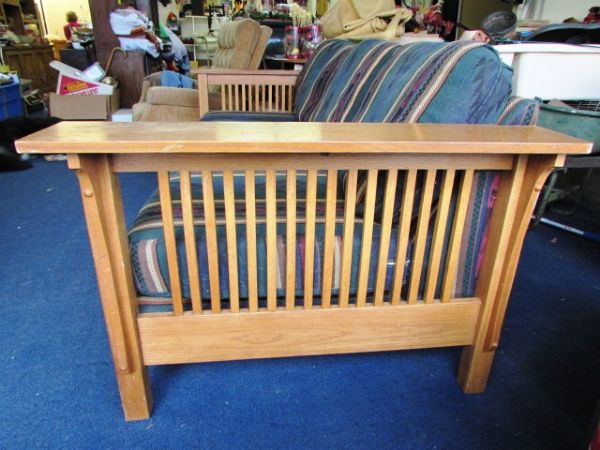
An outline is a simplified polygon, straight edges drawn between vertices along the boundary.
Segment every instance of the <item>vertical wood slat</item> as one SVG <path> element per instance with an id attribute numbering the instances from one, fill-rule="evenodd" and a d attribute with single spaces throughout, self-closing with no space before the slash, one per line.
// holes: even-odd
<path id="1" fill-rule="evenodd" d="M 225 213 L 227 247 L 228 267 L 229 290 L 230 306 L 232 312 L 239 312 L 239 292 L 238 275 L 237 244 L 236 227 L 235 204 L 234 175 L 232 170 L 223 170 L 223 186 Z"/>
<path id="2" fill-rule="evenodd" d="M 273 111 L 272 105 L 273 95 L 273 85 L 269 84 L 270 85 L 267 85 L 268 106 L 268 111 L 271 112 Z"/>
<path id="3" fill-rule="evenodd" d="M 340 273 L 339 300 L 340 307 L 347 307 L 349 302 L 349 292 L 351 279 L 353 240 L 354 232 L 356 200 L 357 180 L 358 171 L 354 169 L 348 171 L 347 177 L 345 198 L 344 211 L 344 221 L 342 259 Z"/>
<path id="4" fill-rule="evenodd" d="M 212 171 L 203 169 L 202 174 L 203 202 L 204 204 L 206 240 L 208 260 L 209 281 L 211 298 L 211 311 L 218 314 L 221 310 L 219 280 L 219 269 L 215 209 Z"/>
<path id="5" fill-rule="evenodd" d="M 278 85 L 274 85 L 275 91 L 275 100 L 274 104 L 275 106 L 275 111 L 278 112 L 280 111 L 279 95 L 280 91 L 280 86 Z"/>
<path id="6" fill-rule="evenodd" d="M 239 98 L 239 91 L 240 85 L 236 84 L 232 85 L 232 86 L 234 90 L 233 97 L 234 95 L 234 99 L 235 111 L 240 111 Z"/>
<path id="7" fill-rule="evenodd" d="M 378 257 L 376 280 L 374 299 L 374 304 L 377 306 L 383 304 L 383 297 L 385 286 L 385 281 L 387 270 L 387 266 L 389 251 L 389 245 L 392 228 L 392 223 L 397 182 L 398 170 L 388 170 L 387 177 L 380 231 L 380 241 Z"/>
<path id="8" fill-rule="evenodd" d="M 247 250 L 248 295 L 249 297 L 249 309 L 252 313 L 258 311 L 258 287 L 256 233 L 255 187 L 255 178 L 253 170 L 245 170 L 245 188 L 246 228 Z"/>
<path id="9" fill-rule="evenodd" d="M 246 95 L 246 91 L 247 85 L 243 85 L 239 86 L 241 87 L 241 110 L 245 112 L 247 110 Z"/>
<path id="10" fill-rule="evenodd" d="M 182 212 L 183 220 L 186 255 L 192 310 L 195 313 L 200 313 L 202 310 L 200 281 L 199 280 L 198 262 L 194 224 L 194 219 L 191 186 L 191 179 L 189 171 L 180 171 L 180 185 Z"/>
<path id="11" fill-rule="evenodd" d="M 464 228 L 474 174 L 474 170 L 470 169 L 465 171 L 460 185 L 455 215 L 449 244 L 444 276 L 442 281 L 441 302 L 445 303 L 451 301 L 452 291 L 458 267 L 461 241 L 464 232 Z"/>
<path id="12" fill-rule="evenodd" d="M 233 109 L 233 85 L 227 85 L 228 87 L 228 111 L 232 111 Z"/>
<path id="13" fill-rule="evenodd" d="M 398 235 L 395 259 L 395 268 L 393 282 L 391 303 L 395 305 L 400 303 L 402 285 L 404 277 L 406 257 L 410 238 L 410 231 L 414 201 L 417 173 L 414 169 L 405 172 L 405 180 L 401 208 L 400 223 L 398 229 Z"/>
<path id="14" fill-rule="evenodd" d="M 276 173 L 274 169 L 268 169 L 266 172 L 266 227 L 267 249 L 267 309 L 270 311 L 275 311 L 277 307 L 277 274 L 279 265 L 277 251 L 277 236 L 276 193 Z"/>
<path id="15" fill-rule="evenodd" d="M 364 200 L 363 232 L 361 242 L 361 253 L 359 267 L 359 273 L 356 303 L 357 307 L 363 307 L 366 303 L 368 284 L 368 280 L 371 258 L 375 202 L 377 186 L 377 175 L 378 171 L 375 169 L 368 169 L 367 182 Z"/>
<path id="16" fill-rule="evenodd" d="M 411 273 L 409 283 L 409 287 L 407 299 L 409 304 L 414 304 L 417 300 L 423 266 L 424 256 L 427 239 L 427 235 L 430 217 L 431 206 L 433 194 L 436 175 L 436 170 L 427 170 L 423 189 L 420 201 L 420 205 L 415 242 L 413 252 L 413 260 L 411 266 Z"/>
<path id="17" fill-rule="evenodd" d="M 314 168 L 307 171 L 306 192 L 305 215 L 305 258 L 304 265 L 305 269 L 304 278 L 304 309 L 312 309 L 313 303 L 314 281 L 314 254 L 315 232 L 316 200 L 317 172 Z"/>
<path id="18" fill-rule="evenodd" d="M 222 84 L 220 85 L 221 99 L 221 109 L 224 110 L 228 110 L 227 106 L 226 97 L 226 85 Z"/>
<path id="19" fill-rule="evenodd" d="M 292 112 L 293 110 L 293 89 L 294 89 L 292 85 L 289 85 L 288 88 L 288 93 L 287 100 L 288 106 L 287 110 L 288 112 Z"/>
<path id="20" fill-rule="evenodd" d="M 254 87 L 255 89 L 255 93 L 254 98 L 255 96 L 255 105 L 254 112 L 259 112 L 260 110 L 259 103 L 260 99 L 259 90 L 259 86 L 257 83 Z"/>
<path id="21" fill-rule="evenodd" d="M 266 102 L 265 85 L 264 84 L 260 86 L 261 88 L 261 107 L 260 111 L 263 112 L 265 112 Z"/>
<path id="22" fill-rule="evenodd" d="M 248 107 L 248 111 L 252 112 L 253 110 L 254 112 L 254 104 L 253 106 L 254 99 L 252 85 L 247 85 L 248 97 L 248 103 L 247 101 Z"/>
<path id="23" fill-rule="evenodd" d="M 183 315 L 183 302 L 180 282 L 175 232 L 173 217 L 172 201 L 170 189 L 169 177 L 169 173 L 165 171 L 159 171 L 158 176 L 161 210 L 163 223 L 163 228 L 169 275 L 171 296 L 172 296 L 173 310 L 176 315 Z"/>
<path id="24" fill-rule="evenodd" d="M 331 293 L 333 281 L 334 255 L 335 246 L 336 208 L 337 171 L 330 168 L 327 172 L 327 186 L 326 203 L 325 224 L 324 245 L 323 268 L 322 272 L 323 276 L 322 283 L 322 308 L 329 308 L 331 304 Z"/>
<path id="25" fill-rule="evenodd" d="M 423 299 L 427 303 L 433 303 L 438 280 L 441 259 L 447 227 L 448 215 L 456 171 L 453 169 L 447 169 L 444 174 L 444 178 L 441 189 L 437 207 L 436 218 L 434 228 L 425 287 Z"/>
<path id="26" fill-rule="evenodd" d="M 291 310 L 295 307 L 296 259 L 296 174 L 295 170 L 287 170 L 286 207 L 286 288 L 286 309 Z"/>

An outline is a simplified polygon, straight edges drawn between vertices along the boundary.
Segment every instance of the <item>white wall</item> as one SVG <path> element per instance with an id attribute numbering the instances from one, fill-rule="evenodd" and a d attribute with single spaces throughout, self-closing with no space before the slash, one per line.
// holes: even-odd
<path id="1" fill-rule="evenodd" d="M 65 15 L 67 11 L 73 11 L 77 14 L 79 21 L 82 25 L 87 22 L 91 22 L 91 18 L 88 0 L 36 0 L 43 10 L 46 21 L 47 30 L 48 34 L 54 34 L 63 39 L 65 38 L 63 30 L 63 26 L 67 23 L 66 20 Z"/>
<path id="2" fill-rule="evenodd" d="M 573 0 L 569 1 L 561 0 L 533 0 L 532 7 L 533 15 L 530 16 L 531 19 L 540 20 L 547 20 L 551 23 L 559 23 L 568 18 L 573 17 L 581 21 L 588 13 L 588 11 L 591 7 L 600 5 L 600 0 Z M 524 13 L 527 7 L 527 1 L 524 5 L 518 6 L 517 15 L 520 18 L 525 18 Z"/>
<path id="3" fill-rule="evenodd" d="M 167 17 L 171 11 L 172 12 L 178 17 L 179 17 L 179 9 L 174 0 L 165 7 L 159 2 L 158 3 L 158 9 L 159 21 L 165 25 Z"/>

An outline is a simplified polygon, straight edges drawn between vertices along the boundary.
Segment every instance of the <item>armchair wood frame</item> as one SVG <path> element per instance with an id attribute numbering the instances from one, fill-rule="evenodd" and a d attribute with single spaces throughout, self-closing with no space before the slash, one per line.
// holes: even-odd
<path id="1" fill-rule="evenodd" d="M 220 95 L 220 111 L 266 112 L 293 112 L 296 81 L 300 72 L 296 71 L 276 70 L 253 70 L 201 69 L 193 72 L 198 78 L 199 104 L 200 118 L 210 111 L 210 103 L 209 98 L 216 95 Z"/>
<path id="2" fill-rule="evenodd" d="M 521 249 L 536 199 L 549 172 L 564 162 L 565 155 L 590 152 L 592 145 L 548 130 L 533 127 L 331 123 L 289 123 L 284 134 L 279 123 L 230 123 L 208 122 L 174 124 L 136 123 L 63 122 L 16 142 L 21 153 L 68 153 L 68 165 L 78 176 L 103 309 L 126 420 L 148 419 L 152 404 L 146 365 L 455 346 L 464 346 L 457 379 L 467 394 L 485 391 Z M 298 170 L 308 170 L 306 230 L 307 249 L 314 238 L 316 171 L 326 171 L 331 181 L 339 170 L 348 170 L 349 178 L 345 199 L 344 233 L 352 232 L 357 170 L 368 170 L 358 292 L 355 299 L 348 295 L 350 247 L 343 247 L 339 301 L 333 302 L 331 293 L 333 229 L 332 210 L 336 185 L 328 182 L 322 301 L 315 305 L 310 291 L 313 283 L 311 255 L 307 255 L 304 298 L 295 300 L 293 278 L 285 281 L 286 306 L 278 306 L 276 295 L 276 264 L 268 264 L 266 307 L 259 306 L 256 285 L 256 241 L 248 230 L 250 296 L 248 306 L 241 306 L 234 289 L 239 272 L 237 265 L 229 265 L 230 301 L 225 308 L 218 297 L 219 275 L 216 251 L 208 261 L 212 294 L 209 307 L 199 299 L 198 261 L 194 252 L 194 214 L 191 207 L 190 172 L 203 173 L 207 245 L 215 245 L 214 196 L 209 181 L 216 170 L 224 175 L 227 242 L 229 256 L 236 256 L 236 218 L 232 182 L 234 172 L 246 175 L 247 229 L 252 230 L 257 221 L 252 188 L 255 172 L 266 171 L 266 239 L 268 262 L 277 259 L 275 202 L 282 201 L 289 207 L 285 225 L 294 230 L 296 197 L 294 181 Z M 390 244 L 391 204 L 399 170 L 406 171 L 403 210 L 412 210 L 416 171 L 426 173 L 423 197 L 430 195 L 433 178 L 440 172 L 444 173 L 439 202 L 447 202 L 454 183 L 459 183 L 457 211 L 452 220 L 444 213 L 436 215 L 430 264 L 422 271 L 423 251 L 431 210 L 422 202 L 407 296 L 402 295 L 397 282 L 389 298 L 382 295 L 381 274 L 385 265 L 378 264 L 375 293 L 366 292 L 372 240 L 374 185 L 378 171 L 388 171 L 378 255 L 386 254 Z M 139 313 L 135 291 L 118 172 L 157 172 L 173 304 L 172 313 Z M 475 170 L 497 170 L 502 174 L 497 199 L 490 220 L 489 240 L 473 298 L 454 298 L 451 288 L 456 274 L 457 247 L 463 226 L 470 184 Z M 174 170 L 181 173 L 183 220 L 188 267 L 178 267 L 168 175 Z M 447 262 L 440 278 L 440 240 L 448 220 L 453 221 Z M 192 293 L 190 312 L 183 309 L 179 270 L 189 270 Z M 289 188 L 285 197 L 277 199 L 275 171 L 286 171 Z M 396 253 L 396 267 L 404 268 L 407 240 L 400 237 Z M 426 279 L 424 298 L 416 296 L 419 277 Z M 403 213 L 398 227 L 405 230 L 410 219 Z M 402 268 L 393 275 L 402 285 Z M 440 295 L 436 295 L 435 282 L 441 278 Z M 286 236 L 293 249 L 294 232 Z"/>

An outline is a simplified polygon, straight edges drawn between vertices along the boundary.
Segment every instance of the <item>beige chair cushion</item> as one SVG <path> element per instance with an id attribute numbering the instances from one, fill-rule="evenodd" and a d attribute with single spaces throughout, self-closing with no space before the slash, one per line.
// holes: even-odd
<path id="1" fill-rule="evenodd" d="M 259 69 L 264 55 L 265 50 L 273 31 L 270 27 L 264 26 L 260 26 L 261 34 L 253 53 L 247 70 L 254 70 Z"/>
<path id="2" fill-rule="evenodd" d="M 197 89 L 191 89 L 167 87 L 153 87 L 148 90 L 147 98 L 147 102 L 153 105 L 163 105 L 187 107 L 193 107 L 197 108 L 199 104 L 198 91 Z"/>
<path id="3" fill-rule="evenodd" d="M 166 122 L 185 122 L 198 121 L 200 115 L 199 111 L 199 107 L 194 108 L 190 108 L 178 106 L 164 105 L 158 105 L 142 104 L 149 106 L 138 111 L 139 117 L 135 118 L 136 111 L 134 107 L 134 121 Z"/>
<path id="4" fill-rule="evenodd" d="M 218 48 L 214 55 L 212 68 L 224 68 L 241 70 L 248 68 L 253 58 L 254 51 L 261 36 L 261 28 L 258 22 L 251 19 L 245 19 L 225 24 L 219 31 L 218 44 Z"/>

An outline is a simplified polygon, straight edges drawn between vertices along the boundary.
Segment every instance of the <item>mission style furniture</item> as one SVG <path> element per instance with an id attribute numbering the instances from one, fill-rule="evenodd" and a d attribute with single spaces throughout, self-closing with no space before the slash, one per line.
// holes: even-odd
<path id="1" fill-rule="evenodd" d="M 563 164 L 566 155 L 589 153 L 589 143 L 535 126 L 496 125 L 526 111 L 532 104 L 508 100 L 510 85 L 497 105 L 495 116 L 488 124 L 396 123 L 336 123 L 321 118 L 350 112 L 336 110 L 335 95 L 314 92 L 341 81 L 330 72 L 325 82 L 318 77 L 319 56 L 338 44 L 345 51 L 397 51 L 369 43 L 347 50 L 344 43 L 328 43 L 312 57 L 298 81 L 296 75 L 211 73 L 199 74 L 200 108 L 206 121 L 181 123 L 129 123 L 63 122 L 17 141 L 21 153 L 67 153 L 69 166 L 78 176 L 110 344 L 126 420 L 148 419 L 152 404 L 147 368 L 151 365 L 456 346 L 464 346 L 457 378 L 465 393 L 480 393 L 485 390 L 525 235 L 536 199 L 549 172 Z M 118 178 L 121 172 L 156 172 L 158 189 L 144 205 L 128 234 Z M 202 92 L 211 84 L 219 85 L 223 111 L 238 111 L 237 122 L 218 121 L 223 112 L 210 113 Z M 481 57 L 494 64 L 495 54 L 483 49 L 466 55 L 481 68 Z M 310 110 L 316 121 L 274 122 L 291 120 Z M 348 96 L 349 109 L 360 92 Z M 434 113 L 412 102 L 424 115 Z M 443 85 L 453 85 L 451 73 Z M 353 77 L 346 69 L 339 76 Z M 305 94 L 308 85 L 315 95 Z"/>

